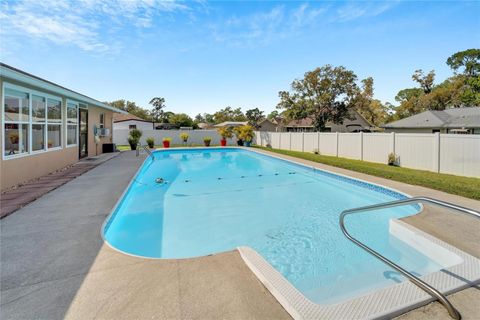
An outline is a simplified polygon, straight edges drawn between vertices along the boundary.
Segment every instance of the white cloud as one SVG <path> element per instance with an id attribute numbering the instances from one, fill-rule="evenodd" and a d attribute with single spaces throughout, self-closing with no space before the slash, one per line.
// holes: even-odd
<path id="1" fill-rule="evenodd" d="M 169 13 L 177 11 L 184 11 L 189 9 L 186 4 L 172 0 L 168 1 L 152 0 L 43 0 L 39 1 L 27 0 L 19 0 L 11 2 L 4 1 L 1 6 L 0 19 L 2 21 L 0 34 L 9 39 L 20 41 L 25 36 L 37 39 L 44 39 L 59 44 L 75 45 L 83 50 L 103 53 L 115 49 L 119 42 L 112 39 L 103 39 L 101 34 L 103 28 L 113 30 L 118 27 L 126 24 L 138 28 L 145 28 L 150 27 L 155 16 L 161 13 Z"/>
<path id="2" fill-rule="evenodd" d="M 379 15 L 390 9 L 396 5 L 399 1 L 390 1 L 388 2 L 362 2 L 350 3 L 338 9 L 335 19 L 341 22 L 349 21 L 364 17 L 374 17 Z"/>
<path id="3" fill-rule="evenodd" d="M 307 28 L 315 24 L 320 16 L 326 11 L 326 7 L 313 8 L 308 4 L 302 4 L 292 9 L 287 9 L 285 5 L 278 5 L 267 11 L 261 12 L 257 12 L 253 14 L 240 17 L 232 16 L 215 24 L 210 24 L 210 29 L 216 41 L 228 43 L 230 45 L 244 47 L 260 45 L 265 45 L 276 39 L 281 39 L 295 35 L 303 28 Z"/>

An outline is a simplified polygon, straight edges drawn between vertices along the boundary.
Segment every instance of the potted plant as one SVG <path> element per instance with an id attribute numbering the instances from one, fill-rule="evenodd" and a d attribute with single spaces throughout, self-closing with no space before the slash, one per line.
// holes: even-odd
<path id="1" fill-rule="evenodd" d="M 130 143 L 131 150 L 136 150 L 138 144 L 142 135 L 142 131 L 141 131 L 137 129 L 132 129 L 130 132 L 128 139 L 127 138 L 129 145 Z"/>
<path id="2" fill-rule="evenodd" d="M 252 126 L 248 125 L 244 125 L 239 128 L 239 136 L 243 141 L 243 143 L 246 147 L 250 147 L 255 134 Z"/>
<path id="3" fill-rule="evenodd" d="M 185 144 L 187 143 L 189 136 L 189 134 L 185 132 L 183 132 L 179 134 L 180 138 L 183 142 Z"/>
<path id="4" fill-rule="evenodd" d="M 208 147 L 208 145 L 209 147 L 212 139 L 211 137 L 204 137 L 203 142 L 204 140 L 204 145 Z"/>
<path id="5" fill-rule="evenodd" d="M 218 129 L 217 130 L 218 134 L 220 135 L 222 139 L 220 140 L 221 144 L 223 147 L 227 145 L 227 138 L 232 138 L 233 134 L 232 135 L 232 130 L 228 127 L 222 127 Z"/>
<path id="6" fill-rule="evenodd" d="M 237 145 L 239 146 L 243 146 L 243 140 L 241 136 L 242 127 L 244 126 L 241 126 L 233 128 L 233 131 L 235 135 L 237 138 Z"/>
<path id="7" fill-rule="evenodd" d="M 10 133 L 9 137 L 11 144 L 18 144 L 19 140 L 19 135 L 16 133 Z"/>
<path id="8" fill-rule="evenodd" d="M 162 141 L 163 143 L 163 147 L 165 148 L 169 148 L 170 146 L 170 144 L 172 140 L 173 139 L 169 137 L 165 137 L 165 139 L 164 137 Z"/>
<path id="9" fill-rule="evenodd" d="M 149 148 L 153 149 L 154 147 L 154 139 L 153 137 L 149 137 L 146 139 L 146 143 L 147 143 Z"/>
<path id="10" fill-rule="evenodd" d="M 398 158 L 395 153 L 394 154 L 393 152 L 388 155 L 388 159 L 387 161 L 388 165 L 393 166 L 398 166 Z"/>

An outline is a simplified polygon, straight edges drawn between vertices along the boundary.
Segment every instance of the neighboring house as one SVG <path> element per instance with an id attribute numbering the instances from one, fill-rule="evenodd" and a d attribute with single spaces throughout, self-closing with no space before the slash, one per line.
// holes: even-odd
<path id="1" fill-rule="evenodd" d="M 248 121 L 241 122 L 231 121 L 227 121 L 225 122 L 224 122 L 214 125 L 215 128 L 228 127 L 236 127 L 246 125 L 248 124 Z"/>
<path id="2" fill-rule="evenodd" d="M 197 125 L 199 129 L 206 130 L 211 129 L 213 128 L 213 124 L 207 123 L 198 123 Z"/>
<path id="3" fill-rule="evenodd" d="M 384 125 L 385 132 L 412 133 L 433 133 L 438 132 L 442 133 L 463 134 L 480 134 L 480 107 L 466 107 L 464 108 L 456 108 L 439 111 L 430 110 Z"/>
<path id="4" fill-rule="evenodd" d="M 115 114 L 114 117 L 113 130 L 131 129 L 148 130 L 154 130 L 154 123 L 151 121 L 143 119 L 131 114 L 127 113 L 128 114 Z"/>
<path id="5" fill-rule="evenodd" d="M 278 130 L 278 124 L 275 122 L 271 120 L 267 119 L 263 119 L 258 123 L 259 127 L 258 131 L 275 132 L 279 131 Z"/>
<path id="6" fill-rule="evenodd" d="M 175 125 L 176 124 L 164 123 L 155 123 L 154 126 L 155 130 L 174 130 L 179 129 L 179 126 Z"/>
<path id="7" fill-rule="evenodd" d="M 21 183 L 47 174 L 77 162 L 79 158 L 96 155 L 102 153 L 102 144 L 112 142 L 112 130 L 113 113 L 122 111 L 89 97 L 0 62 L 1 118 L 0 143 L 2 152 L 0 167 L 1 171 L 0 185 L 3 190 Z"/>
<path id="8" fill-rule="evenodd" d="M 325 132 L 370 132 L 372 128 L 371 124 L 361 115 L 356 111 L 351 111 L 350 115 L 352 119 L 345 118 L 342 124 L 336 124 L 331 122 L 327 122 L 326 125 Z M 290 132 L 314 132 L 315 130 L 313 123 L 313 119 L 309 118 L 305 118 L 300 120 L 294 120 L 290 121 L 284 125 L 282 125 L 281 131 Z"/>

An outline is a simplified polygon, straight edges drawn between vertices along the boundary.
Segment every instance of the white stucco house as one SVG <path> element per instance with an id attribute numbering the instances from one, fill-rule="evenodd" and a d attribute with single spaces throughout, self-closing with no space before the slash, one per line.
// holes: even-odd
<path id="1" fill-rule="evenodd" d="M 133 130 L 131 129 L 148 130 L 155 130 L 154 123 L 151 121 L 142 119 L 138 117 L 131 114 L 118 114 L 118 113 L 114 115 L 113 122 L 113 131 L 126 129 Z"/>

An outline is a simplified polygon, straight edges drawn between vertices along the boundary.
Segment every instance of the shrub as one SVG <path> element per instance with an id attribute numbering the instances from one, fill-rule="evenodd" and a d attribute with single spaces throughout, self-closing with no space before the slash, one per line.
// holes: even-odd
<path id="1" fill-rule="evenodd" d="M 152 137 L 148 137 L 146 140 L 147 145 L 148 143 L 149 148 L 154 148 L 154 138 Z"/>
<path id="2" fill-rule="evenodd" d="M 388 165 L 392 166 L 396 166 L 398 165 L 397 161 L 398 159 L 395 153 L 390 153 L 388 156 Z"/>
<path id="3" fill-rule="evenodd" d="M 127 139 L 127 140 L 130 145 L 132 150 L 135 150 L 139 142 L 143 132 L 137 129 L 132 129 L 129 134 L 129 136 Z"/>
<path id="4" fill-rule="evenodd" d="M 182 141 L 186 143 L 188 141 L 189 135 L 189 134 L 185 132 L 181 132 L 179 136 Z"/>
<path id="5" fill-rule="evenodd" d="M 218 128 L 217 131 L 218 133 L 223 139 L 232 138 L 233 135 L 232 130 L 231 128 L 227 127 L 220 127 L 222 128 Z"/>
<path id="6" fill-rule="evenodd" d="M 138 129 L 133 129 L 131 130 L 130 131 L 130 137 L 134 138 L 132 139 L 137 139 L 137 141 L 139 141 L 142 135 L 142 131 Z"/>
<path id="7" fill-rule="evenodd" d="M 245 125 L 237 128 L 238 135 L 237 136 L 241 139 L 245 141 L 250 142 L 252 141 L 255 135 L 254 132 L 253 127 L 249 125 Z"/>
<path id="8" fill-rule="evenodd" d="M 207 136 L 208 137 L 204 137 L 203 141 L 206 143 L 210 143 L 212 140 L 212 138 Z"/>

